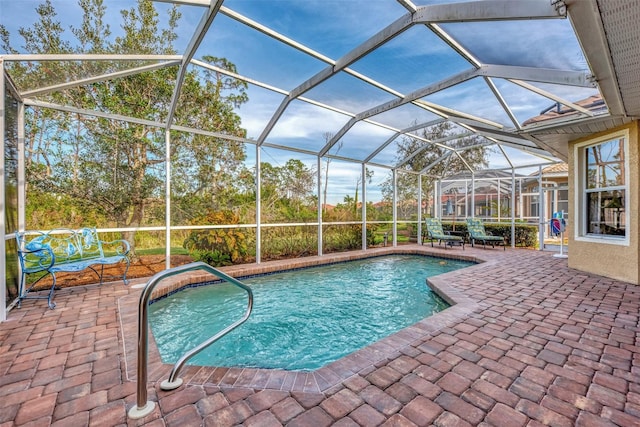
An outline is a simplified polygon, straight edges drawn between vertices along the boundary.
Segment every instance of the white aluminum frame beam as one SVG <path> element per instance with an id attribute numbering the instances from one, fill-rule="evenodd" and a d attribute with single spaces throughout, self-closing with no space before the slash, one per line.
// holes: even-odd
<path id="1" fill-rule="evenodd" d="M 419 148 L 397 163 L 393 168 L 399 168 L 414 158 L 420 153 L 426 149 L 432 146 L 436 146 L 450 151 L 457 152 L 456 147 L 450 147 L 442 143 L 450 141 L 456 140 L 474 135 L 474 132 L 466 132 L 461 134 L 455 134 L 451 135 L 431 141 L 427 141 L 427 143 Z"/>
<path id="2" fill-rule="evenodd" d="M 210 3 L 208 10 L 202 17 L 185 51 L 178 73 L 176 80 L 176 85 L 172 97 L 166 123 L 166 129 L 169 130 L 173 121 L 179 98 L 182 88 L 182 84 L 187 73 L 188 66 L 195 53 L 218 12 L 222 4 L 223 0 L 215 0 Z"/>
<path id="3" fill-rule="evenodd" d="M 373 37 L 363 44 L 360 49 L 355 49 L 338 61 L 334 61 L 316 52 L 311 49 L 276 32 L 263 25 L 249 19 L 237 13 L 225 8 L 221 8 L 221 12 L 238 21 L 282 42 L 331 65 L 335 65 L 333 71 L 327 75 L 327 70 L 324 70 L 297 88 L 299 91 L 303 90 L 305 91 L 318 84 L 321 81 L 312 82 L 316 77 L 322 75 L 321 82 L 330 77 L 339 70 L 342 65 L 341 61 L 346 62 L 353 61 L 354 56 L 363 55 L 368 53 L 366 46 L 376 45 L 383 36 L 384 30 Z M 259 145 L 265 142 L 267 134 L 273 127 L 292 99 L 300 99 L 300 96 L 296 96 L 295 90 L 288 93 L 270 122 L 260 136 L 258 140 Z M 341 70 L 348 72 L 358 78 L 375 87 L 386 91 L 400 97 L 403 95 L 359 73 L 345 67 Z M 443 116 L 444 107 L 436 106 L 428 106 L 416 100 L 412 103 L 422 108 L 426 108 L 435 114 Z M 456 42 L 438 27 L 436 33 L 450 45 Z M 494 18 L 499 20 L 504 19 L 512 19 L 511 16 L 515 16 L 514 11 L 512 14 L 504 15 L 496 14 Z M 476 65 L 478 61 L 465 51 L 465 58 Z M 501 7 L 508 3 L 507 2 L 500 1 L 492 3 Z M 563 17 L 558 15 L 557 12 L 550 12 L 549 17 Z M 448 112 L 457 115 L 463 115 L 466 113 L 456 112 L 452 110 Z M 491 19 L 485 16 L 481 20 Z M 436 18 L 440 20 L 446 20 L 446 18 Z M 473 117 L 477 120 L 484 120 L 480 118 Z M 379 37 L 377 43 L 375 36 Z M 431 6 L 426 6 L 426 8 L 431 8 Z M 404 20 L 403 18 L 395 22 Z M 547 11 L 555 10 L 552 8 Z"/>
<path id="4" fill-rule="evenodd" d="M 477 76 L 477 69 L 473 68 L 457 74 L 449 78 L 407 94 L 404 98 L 394 100 L 384 103 L 358 114 L 343 126 L 325 146 L 319 152 L 321 156 L 327 153 L 348 130 L 360 120 L 364 120 L 376 115 L 411 102 L 428 95 L 468 80 Z"/>
<path id="5" fill-rule="evenodd" d="M 479 69 L 478 74 L 482 76 L 522 81 L 532 81 L 544 83 L 573 86 L 587 88 L 593 88 L 597 87 L 594 77 L 590 73 L 579 71 L 517 66 L 489 64 L 483 64 Z M 529 90 L 542 90 L 532 86 Z"/>
<path id="6" fill-rule="evenodd" d="M 446 153 L 439 158 L 434 161 L 419 172 L 421 174 L 425 174 L 438 164 L 444 160 L 450 157 L 453 153 L 453 151 L 451 151 Z"/>
<path id="7" fill-rule="evenodd" d="M 485 82 L 492 92 L 500 104 L 507 115 L 514 125 L 517 130 L 521 130 L 521 125 L 508 104 L 497 87 L 493 81 L 491 77 L 484 77 Z"/>
<path id="8" fill-rule="evenodd" d="M 414 23 L 427 24 L 433 23 L 489 21 L 545 19 L 558 19 L 565 18 L 566 13 L 562 13 L 548 1 L 532 0 L 488 0 L 486 1 L 473 1 L 469 2 L 431 5 L 418 7 L 414 15 Z"/>
<path id="9" fill-rule="evenodd" d="M 313 88 L 344 69 L 373 50 L 395 37 L 410 27 L 411 23 L 411 14 L 406 14 L 401 17 L 335 62 L 336 63 L 324 69 L 292 90 L 287 97 L 285 97 L 258 139 L 258 144 L 261 145 L 265 140 L 291 101 Z"/>
<path id="10" fill-rule="evenodd" d="M 6 54 L 2 54 L 0 58 L 6 61 L 19 62 L 33 62 L 56 61 L 66 61 L 70 62 L 89 61 L 93 62 L 102 61 L 134 61 L 138 62 L 143 61 L 181 61 L 184 55 L 177 55 L 143 54 L 139 55 L 135 54 Z"/>
<path id="11" fill-rule="evenodd" d="M 180 65 L 181 61 L 174 60 L 156 64 L 152 64 L 127 70 L 105 74 L 93 77 L 77 80 L 70 82 L 48 86 L 37 89 L 22 92 L 23 97 L 29 97 L 47 94 L 52 92 L 71 88 L 94 83 L 102 81 L 125 77 L 130 75 L 139 74 L 144 72 L 157 70 L 173 66 Z"/>
<path id="12" fill-rule="evenodd" d="M 177 4 L 179 5 L 198 6 L 208 6 L 211 4 L 211 0 L 152 0 L 158 2 Z"/>
<path id="13" fill-rule="evenodd" d="M 0 322 L 6 321 L 7 315 L 7 307 L 6 303 L 7 297 L 6 273 L 7 247 L 6 240 L 5 199 L 6 177 L 5 170 L 5 154 L 0 160 L 0 199 L 2 202 L 2 216 L 0 219 L 0 270 L 3 274 L 2 275 L 5 279 L 0 287 L 0 300 L 2 301 L 0 305 Z M 3 152 L 6 152 L 6 142 L 4 136 L 6 134 L 5 107 L 5 80 L 4 63 L 0 57 L 0 92 L 3 96 L 0 100 L 0 131 L 3 136 Z"/>
<path id="14" fill-rule="evenodd" d="M 487 120 L 468 114 L 427 102 L 423 100 L 416 100 L 411 103 L 417 106 L 426 109 L 445 117 L 421 124 L 418 124 L 402 130 L 368 119 L 364 119 L 365 122 L 414 138 L 422 139 L 421 137 L 407 133 L 415 130 L 433 125 L 444 121 L 451 116 L 456 117 L 450 121 L 457 123 L 467 123 L 489 125 L 498 128 L 504 128 L 501 124 Z M 195 59 L 191 61 L 194 64 L 255 85 L 281 94 L 286 96 L 290 95 L 288 91 L 276 87 L 221 68 Z M 316 101 L 303 97 L 298 97 L 297 100 L 354 118 L 356 114 Z M 391 142 L 398 134 L 379 147 L 373 155 L 374 157 Z M 372 158 L 370 155 L 365 161 L 366 162 Z"/>
<path id="15" fill-rule="evenodd" d="M 509 79 L 509 81 L 526 89 L 555 101 L 574 110 L 578 111 L 589 117 L 593 117 L 595 113 L 591 111 L 574 103 L 568 101 L 545 90 L 536 87 L 526 82 L 514 79 Z"/>
<path id="16" fill-rule="evenodd" d="M 463 120 L 471 121 L 476 123 L 491 126 L 500 129 L 505 128 L 502 124 L 483 118 L 475 116 L 471 114 L 459 111 L 432 103 L 423 99 L 412 101 L 413 104 L 421 107 L 453 122 L 460 122 Z"/>
<path id="17" fill-rule="evenodd" d="M 542 158 L 548 160 L 554 159 L 552 154 L 544 150 L 537 147 L 533 147 L 524 145 L 517 141 L 512 138 L 501 137 L 496 135 L 490 135 L 486 134 L 482 131 L 479 131 L 478 134 L 485 137 L 496 144 L 500 144 L 514 148 L 519 150 Z"/>
<path id="18" fill-rule="evenodd" d="M 461 155 L 459 152 L 455 151 L 454 153 L 465 166 L 469 171 L 469 172 L 473 174 L 474 172 L 474 170 L 468 163 Z"/>
<path id="19" fill-rule="evenodd" d="M 445 121 L 445 119 L 436 119 L 428 122 L 415 125 L 396 132 L 393 136 L 388 139 L 368 156 L 364 161 L 366 163 L 373 159 L 376 156 L 383 150 L 392 142 L 401 135 L 407 132 L 411 132 L 420 129 L 435 125 Z"/>
<path id="20" fill-rule="evenodd" d="M 13 81 L 11 77 L 6 71 L 4 67 L 4 62 L 0 54 L 0 65 L 1 63 L 0 69 L 3 72 L 0 74 L 4 76 L 4 90 L 9 92 L 16 100 L 22 102 L 23 96 L 19 93 L 18 89 Z"/>
<path id="21" fill-rule="evenodd" d="M 427 26 L 431 31 L 448 45 L 456 52 L 473 66 L 478 67 L 482 64 L 480 61 L 466 49 L 456 40 L 438 25 L 434 23 L 427 24 Z"/>
<path id="22" fill-rule="evenodd" d="M 161 129 L 165 127 L 165 123 L 119 115 L 95 110 L 89 110 L 47 102 L 30 99 L 25 99 L 23 104 L 42 108 L 48 108 L 60 111 L 121 121 L 147 126 L 154 127 Z M 255 144 L 255 140 L 204 130 L 182 126 L 172 125 L 171 130 L 186 132 L 218 138 L 243 143 Z M 294 151 L 296 150 L 292 148 L 286 148 Z M 317 155 L 314 151 L 313 155 Z"/>

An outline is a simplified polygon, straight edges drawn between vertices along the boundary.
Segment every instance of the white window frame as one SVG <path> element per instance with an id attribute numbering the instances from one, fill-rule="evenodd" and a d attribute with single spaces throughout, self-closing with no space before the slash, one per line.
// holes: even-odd
<path id="1" fill-rule="evenodd" d="M 629 187 L 630 182 L 629 169 L 629 148 L 630 144 L 628 131 L 626 130 L 606 135 L 600 138 L 590 140 L 574 145 L 574 187 L 576 191 L 574 203 L 575 216 L 575 226 L 573 227 L 574 239 L 577 241 L 624 246 L 629 246 L 631 233 L 630 226 L 630 201 L 631 193 Z M 586 181 L 587 157 L 585 154 L 585 148 L 612 141 L 623 138 L 624 142 L 623 152 L 624 150 L 625 173 L 624 175 L 625 185 L 615 188 L 624 189 L 625 193 L 625 236 L 602 235 L 588 234 L 586 230 L 587 200 Z"/>

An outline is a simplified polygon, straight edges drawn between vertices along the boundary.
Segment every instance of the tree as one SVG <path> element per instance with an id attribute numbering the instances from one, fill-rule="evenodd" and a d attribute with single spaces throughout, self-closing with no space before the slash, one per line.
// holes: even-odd
<path id="1" fill-rule="evenodd" d="M 27 174 L 35 191 L 67 195 L 82 209 L 101 213 L 107 221 L 119 227 L 135 227 L 159 220 L 148 216 L 147 209 L 161 203 L 164 197 L 165 132 L 163 128 L 34 108 L 27 116 Z M 79 0 L 84 15 L 79 26 L 67 34 L 55 19 L 56 13 L 50 2 L 46 0 L 37 10 L 41 20 L 30 29 L 20 29 L 27 51 L 35 53 L 72 53 L 175 54 L 174 43 L 180 15 L 176 7 L 170 8 L 162 25 L 153 3 L 148 0 L 139 0 L 135 6 L 121 11 L 123 34 L 112 40 L 109 26 L 104 23 L 105 9 L 102 0 Z M 175 199 L 198 200 L 193 206 L 215 208 L 224 206 L 234 187 L 234 171 L 243 172 L 241 165 L 245 157 L 244 144 L 216 139 L 208 136 L 171 132 L 172 189 Z M 161 123 L 166 120 L 176 82 L 177 66 L 89 84 L 50 95 L 52 101 Z M 175 117 L 176 124 L 244 137 L 245 133 L 234 109 L 247 101 L 246 84 L 213 71 L 189 70 L 185 78 Z M 27 68 L 17 63 L 11 73 L 25 84 L 34 84 L 52 75 L 75 76 L 112 72 L 144 64 L 110 62 L 77 64 L 42 62 Z M 203 56 L 204 62 L 235 72 L 235 65 L 222 58 Z M 7 51 L 11 49 L 6 29 L 0 28 L 0 40 Z M 191 211 L 183 214 L 190 219 L 198 215 Z M 133 243 L 132 233 L 124 236 Z"/>
<path id="2" fill-rule="evenodd" d="M 421 181 L 422 194 L 427 195 L 432 193 L 435 179 L 439 179 L 445 176 L 468 170 L 464 162 L 456 154 L 452 155 L 450 150 L 439 145 L 431 144 L 415 138 L 404 137 L 398 144 L 396 155 L 397 162 L 402 161 L 417 152 L 419 152 L 402 166 L 401 170 L 419 172 L 430 166 L 426 174 L 436 178 Z M 397 192 L 399 205 L 414 207 L 417 200 L 416 194 L 417 188 L 417 174 L 398 173 L 398 188 Z M 441 139 L 449 135 L 454 131 L 453 126 L 450 122 L 442 122 L 423 130 L 421 136 L 431 141 Z M 486 149 L 483 145 L 465 150 L 463 156 L 467 164 L 472 167 L 487 166 Z M 479 137 L 471 136 L 448 142 L 448 147 L 458 149 L 479 144 Z M 389 203 L 393 197 L 393 180 L 391 176 L 382 185 L 383 199 Z M 425 150 L 424 144 L 430 144 Z"/>
<path id="3" fill-rule="evenodd" d="M 314 169 L 306 166 L 303 162 L 297 159 L 289 159 L 284 166 L 275 167 L 267 162 L 261 164 L 262 178 L 262 206 L 263 216 L 272 221 L 279 220 L 306 220 L 314 217 L 316 208 L 315 204 L 317 199 L 313 195 L 313 190 L 316 184 L 316 174 Z"/>
<path id="4" fill-rule="evenodd" d="M 355 186 L 354 209 L 353 208 L 354 217 L 355 217 L 357 213 L 358 201 L 358 194 L 360 187 L 361 183 L 363 182 L 363 178 L 361 174 L 357 180 Z M 373 181 L 374 171 L 369 169 L 365 167 L 365 173 L 364 182 L 369 184 Z"/>
<path id="5" fill-rule="evenodd" d="M 328 189 L 329 169 L 332 158 L 330 157 L 325 157 L 324 162 L 325 162 L 323 194 L 322 208 L 323 214 L 326 214 L 327 206 L 327 193 Z M 334 135 L 329 132 L 324 132 L 323 136 L 325 143 L 325 145 L 332 139 Z M 338 142 L 338 147 L 335 153 L 338 154 L 342 148 L 343 144 L 342 142 Z"/>

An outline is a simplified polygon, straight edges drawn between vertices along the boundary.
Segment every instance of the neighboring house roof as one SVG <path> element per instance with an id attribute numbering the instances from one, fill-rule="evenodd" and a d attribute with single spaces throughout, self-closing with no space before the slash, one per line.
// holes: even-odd
<path id="1" fill-rule="evenodd" d="M 568 178 L 569 172 L 568 163 L 559 163 L 554 165 L 553 165 L 543 169 L 542 172 L 542 178 Z"/>
<path id="2" fill-rule="evenodd" d="M 543 178 L 558 177 L 568 177 L 569 169 L 567 163 L 563 162 L 561 163 L 557 163 L 546 167 L 542 169 L 542 174 Z M 533 177 L 537 177 L 539 173 L 537 170 L 529 175 Z"/>
<path id="3" fill-rule="evenodd" d="M 377 208 L 383 208 L 392 205 L 388 202 L 384 201 L 380 201 L 373 204 L 374 207 Z"/>
<path id="4" fill-rule="evenodd" d="M 580 114 L 577 110 L 570 108 L 558 103 L 556 103 L 547 109 L 542 111 L 539 115 L 531 118 L 523 122 L 523 126 L 541 122 L 558 118 L 565 118 L 572 115 L 576 115 Z M 574 104 L 580 107 L 587 109 L 592 112 L 603 112 L 607 110 L 607 107 L 603 99 L 600 95 L 594 95 L 574 103 Z"/>
<path id="5" fill-rule="evenodd" d="M 545 174 L 566 173 L 568 174 L 568 164 L 563 162 L 564 163 L 559 163 L 543 168 L 542 173 Z"/>

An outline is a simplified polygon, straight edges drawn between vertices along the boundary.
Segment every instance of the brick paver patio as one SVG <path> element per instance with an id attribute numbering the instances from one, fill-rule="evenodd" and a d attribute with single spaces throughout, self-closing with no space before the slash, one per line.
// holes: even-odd
<path id="1" fill-rule="evenodd" d="M 165 378 L 171 367 L 156 361 L 150 368 L 149 399 L 159 403 L 152 414 L 141 420 L 128 420 L 126 411 L 136 403 L 135 360 L 135 308 L 140 290 L 117 283 L 64 289 L 56 293 L 56 310 L 46 309 L 46 300 L 25 301 L 22 308 L 10 311 L 8 320 L 0 324 L 0 426 L 103 426 L 126 425 L 168 426 L 378 426 L 640 426 L 640 287 L 569 269 L 566 259 L 554 258 L 550 253 L 519 249 L 442 249 L 414 246 L 412 250 L 451 256 L 466 256 L 487 262 L 434 278 L 431 284 L 459 304 L 441 313 L 315 373 L 187 367 L 182 376 L 187 384 L 171 392 L 160 391 L 157 380 Z"/>

